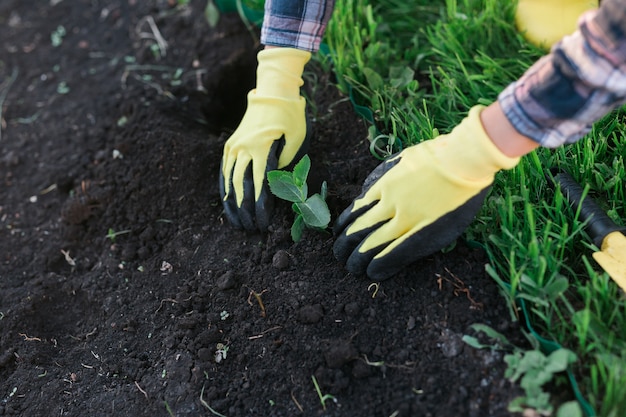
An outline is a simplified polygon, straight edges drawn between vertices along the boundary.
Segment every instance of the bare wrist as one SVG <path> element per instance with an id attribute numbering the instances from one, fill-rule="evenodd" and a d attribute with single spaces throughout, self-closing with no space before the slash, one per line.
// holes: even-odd
<path id="1" fill-rule="evenodd" d="M 530 152 L 539 147 L 539 144 L 533 140 L 519 133 L 508 120 L 498 102 L 496 101 L 482 111 L 480 117 L 484 130 L 497 148 L 505 155 L 511 157 L 517 157 L 522 156 Z"/>

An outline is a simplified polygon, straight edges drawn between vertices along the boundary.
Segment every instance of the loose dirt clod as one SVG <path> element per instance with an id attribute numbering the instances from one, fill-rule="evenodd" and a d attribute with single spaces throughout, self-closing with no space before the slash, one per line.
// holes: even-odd
<path id="1" fill-rule="evenodd" d="M 314 324 L 320 321 L 324 315 L 324 311 L 321 304 L 317 304 L 315 305 L 309 305 L 302 307 L 299 311 L 298 315 L 298 319 L 301 323 L 306 324 Z"/>

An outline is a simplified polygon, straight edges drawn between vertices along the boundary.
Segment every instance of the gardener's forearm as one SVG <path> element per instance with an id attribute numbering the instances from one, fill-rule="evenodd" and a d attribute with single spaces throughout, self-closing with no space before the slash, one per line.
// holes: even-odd
<path id="1" fill-rule="evenodd" d="M 499 103 L 495 102 L 483 110 L 480 116 L 484 130 L 501 152 L 510 157 L 518 157 L 526 154 L 537 148 L 540 145 L 535 141 L 519 133 L 508 120 L 503 111 Z"/>
<path id="2" fill-rule="evenodd" d="M 626 103 L 626 0 L 603 0 L 599 9 L 584 13 L 578 21 L 579 29 L 573 34 L 565 37 L 553 47 L 550 53 L 539 60 L 527 70 L 521 78 L 508 86 L 498 97 L 500 107 L 516 131 L 544 146 L 552 148 L 575 142 L 589 132 L 593 124 L 612 110 Z"/>

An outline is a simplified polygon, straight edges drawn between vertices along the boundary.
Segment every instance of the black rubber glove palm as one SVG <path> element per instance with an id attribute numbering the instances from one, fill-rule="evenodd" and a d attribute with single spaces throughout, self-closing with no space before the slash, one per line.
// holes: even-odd
<path id="1" fill-rule="evenodd" d="M 334 248 L 335 257 L 352 273 L 365 273 L 374 280 L 383 280 L 398 272 L 401 268 L 450 244 L 466 229 L 482 206 L 483 201 L 497 171 L 514 167 L 520 158 L 510 158 L 501 153 L 484 131 L 479 117 L 482 107 L 476 106 L 470 110 L 469 115 L 449 133 L 408 148 L 378 166 L 365 181 L 362 192 L 337 220 L 334 230 L 336 237 Z"/>

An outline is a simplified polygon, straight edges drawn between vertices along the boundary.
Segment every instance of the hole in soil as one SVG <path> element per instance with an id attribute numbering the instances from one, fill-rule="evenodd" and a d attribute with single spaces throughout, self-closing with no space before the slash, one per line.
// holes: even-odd
<path id="1" fill-rule="evenodd" d="M 77 293 L 73 295 L 55 292 L 51 292 L 37 297 L 32 301 L 32 309 L 27 312 L 23 320 L 25 334 L 43 339 L 60 339 L 72 335 L 79 334 L 85 326 L 84 319 L 86 312 L 90 310 L 90 305 L 84 294 Z"/>
<path id="2" fill-rule="evenodd" d="M 256 75 L 256 54 L 243 54 L 241 58 L 229 65 L 224 67 L 217 80 L 216 88 L 215 92 L 217 101 L 214 109 L 210 109 L 218 118 L 222 127 L 232 130 L 236 128 L 244 114 L 246 107 L 246 98 L 248 91 L 254 88 Z"/>
<path id="3" fill-rule="evenodd" d="M 255 86 L 256 72 L 256 51 L 250 50 L 239 54 L 231 61 L 217 69 L 217 73 L 210 75 L 208 84 L 202 86 L 206 91 L 198 91 L 197 86 L 189 87 L 176 93 L 178 106 L 176 112 L 180 114 L 186 119 L 206 125 L 211 133 L 218 135 L 223 131 L 230 132 L 237 127 L 246 109 L 246 95 Z"/>

